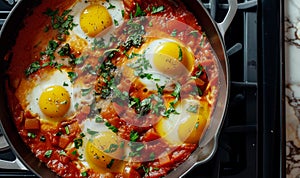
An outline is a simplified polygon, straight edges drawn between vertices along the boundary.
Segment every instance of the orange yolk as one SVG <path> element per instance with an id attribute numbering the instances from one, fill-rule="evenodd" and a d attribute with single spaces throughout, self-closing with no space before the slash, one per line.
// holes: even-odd
<path id="1" fill-rule="evenodd" d="M 173 76 L 177 76 L 182 74 L 182 73 L 190 71 L 192 69 L 194 58 L 191 52 L 185 47 L 175 42 L 166 42 L 157 47 L 157 48 L 154 55 L 153 62 L 154 67 L 159 71 L 165 74 Z"/>
<path id="2" fill-rule="evenodd" d="M 43 91 L 39 99 L 39 106 L 42 112 L 46 115 L 53 118 L 57 118 L 62 117 L 68 112 L 70 105 L 70 95 L 66 89 L 64 87 L 60 86 L 50 86 Z"/>
<path id="3" fill-rule="evenodd" d="M 94 4 L 85 8 L 81 14 L 80 19 L 80 25 L 83 31 L 90 37 L 94 37 L 98 35 L 99 33 L 103 31 L 109 27 L 113 24 L 112 19 L 109 13 L 105 7 L 101 5 Z"/>

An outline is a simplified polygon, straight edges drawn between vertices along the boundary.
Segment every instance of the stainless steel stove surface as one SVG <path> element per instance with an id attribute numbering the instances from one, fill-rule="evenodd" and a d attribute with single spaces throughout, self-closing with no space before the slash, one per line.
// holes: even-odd
<path id="1" fill-rule="evenodd" d="M 225 36 L 225 42 L 229 59 L 231 85 L 229 106 L 219 139 L 218 144 L 218 148 L 212 159 L 205 163 L 197 166 L 189 173 L 184 177 L 189 178 L 242 178 L 253 178 L 258 177 L 271 178 L 281 177 L 285 174 L 284 149 L 284 133 L 283 124 L 284 126 L 282 93 L 281 88 L 283 84 L 281 62 L 281 42 L 280 38 L 281 16 L 279 12 L 281 12 L 282 4 L 280 0 L 238 0 L 238 10 L 236 15 Z M 217 22 L 221 22 L 228 10 L 228 4 L 227 0 L 202 0 L 205 6 Z M 9 11 L 13 7 L 6 1 L 0 0 L 0 25 L 2 25 Z M 34 176 L 28 171 L 21 171 L 4 169 L 0 169 L 0 176 Z M 0 150 L 0 158 L 10 161 L 15 161 L 16 158 L 5 144 L 4 149 Z M 9 3 L 13 4 L 14 0 Z"/>

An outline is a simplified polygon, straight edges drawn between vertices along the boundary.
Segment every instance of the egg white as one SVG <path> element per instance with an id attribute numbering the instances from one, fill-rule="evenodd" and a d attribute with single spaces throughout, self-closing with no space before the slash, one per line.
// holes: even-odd
<path id="1" fill-rule="evenodd" d="M 43 120 L 54 120 L 42 112 L 39 106 L 39 99 L 41 95 L 45 90 L 47 88 L 51 86 L 57 86 L 55 85 L 61 86 L 67 90 L 70 96 L 70 107 L 65 116 L 65 117 L 69 117 L 75 113 L 74 103 L 75 99 L 73 95 L 73 88 L 67 73 L 65 70 L 57 71 L 59 70 L 44 70 L 44 73 L 41 74 L 38 79 L 34 81 L 35 85 L 26 97 L 26 99 L 28 103 L 28 105 L 26 109 L 31 111 L 31 112 L 36 114 Z"/>
<path id="2" fill-rule="evenodd" d="M 61 86 L 66 89 L 70 96 L 70 108 L 64 116 L 65 119 L 69 118 L 75 115 L 77 109 L 81 107 L 81 105 L 86 104 L 91 104 L 94 98 L 93 91 L 82 97 L 82 88 L 89 88 L 80 82 L 74 84 L 71 82 L 66 69 L 57 70 L 53 70 L 43 70 L 39 76 L 32 79 L 35 84 L 33 88 L 28 91 L 26 98 L 27 105 L 26 110 L 28 110 L 35 114 L 37 114 L 41 120 L 50 121 L 55 120 L 55 118 L 51 118 L 43 113 L 40 108 L 39 103 L 39 99 L 41 95 L 45 90 L 47 88 L 53 86 Z"/>

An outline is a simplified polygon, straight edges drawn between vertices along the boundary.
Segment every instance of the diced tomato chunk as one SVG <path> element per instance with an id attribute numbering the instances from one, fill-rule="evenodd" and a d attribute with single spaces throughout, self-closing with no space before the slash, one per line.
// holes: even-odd
<path id="1" fill-rule="evenodd" d="M 67 148 L 66 147 L 70 142 L 70 140 L 68 136 L 66 135 L 61 135 L 59 141 L 58 145 L 59 147 L 65 149 L 63 148 Z"/>
<path id="2" fill-rule="evenodd" d="M 159 158 L 159 162 L 160 166 L 165 166 L 169 164 L 170 164 L 171 160 L 170 161 L 169 155 L 165 155 Z"/>
<path id="3" fill-rule="evenodd" d="M 143 137 L 143 141 L 146 141 L 147 142 L 155 140 L 160 138 L 160 136 L 156 132 L 154 128 L 152 128 L 148 130 Z"/>
<path id="4" fill-rule="evenodd" d="M 123 178 L 141 178 L 141 175 L 133 168 L 129 166 L 126 166 L 124 169 L 122 174 Z"/>
<path id="5" fill-rule="evenodd" d="M 25 126 L 24 124 L 25 128 L 25 129 L 29 130 L 33 130 L 40 129 L 40 120 L 38 119 L 32 118 L 34 119 L 26 119 L 25 122 Z"/>
<path id="6" fill-rule="evenodd" d="M 76 148 L 74 147 L 75 148 L 71 148 L 69 151 L 68 149 L 67 156 L 68 154 L 71 159 L 72 160 L 76 160 L 78 157 L 79 156 Z"/>

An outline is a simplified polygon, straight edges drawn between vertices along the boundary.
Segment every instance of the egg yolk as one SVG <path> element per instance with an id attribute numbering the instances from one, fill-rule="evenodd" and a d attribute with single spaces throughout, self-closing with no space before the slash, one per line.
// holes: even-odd
<path id="1" fill-rule="evenodd" d="M 123 171 L 124 162 L 121 160 L 124 154 L 124 150 L 120 145 L 121 141 L 118 139 L 117 135 L 109 131 L 110 132 L 102 132 L 94 138 L 89 140 L 87 143 L 85 151 L 86 151 L 86 159 L 89 164 L 92 168 L 98 172 L 103 173 L 110 171 L 117 172 L 121 172 L 122 169 Z"/>
<path id="2" fill-rule="evenodd" d="M 60 86 L 50 86 L 43 91 L 39 99 L 39 106 L 42 112 L 46 115 L 52 118 L 57 118 L 61 117 L 65 115 L 69 109 L 70 105 L 70 95 L 66 89 L 64 87 Z"/>
<path id="3" fill-rule="evenodd" d="M 161 72 L 165 74 L 173 76 L 177 76 L 181 75 L 185 72 L 191 71 L 193 64 L 194 58 L 191 52 L 185 47 L 175 42 L 165 42 L 157 47 L 153 59 L 153 64 L 156 69 Z"/>
<path id="4" fill-rule="evenodd" d="M 112 25 L 112 19 L 109 13 L 105 7 L 101 5 L 98 5 L 94 4 L 85 8 L 81 14 L 80 19 L 80 25 L 83 31 L 90 37 L 94 37 L 104 30 Z"/>

